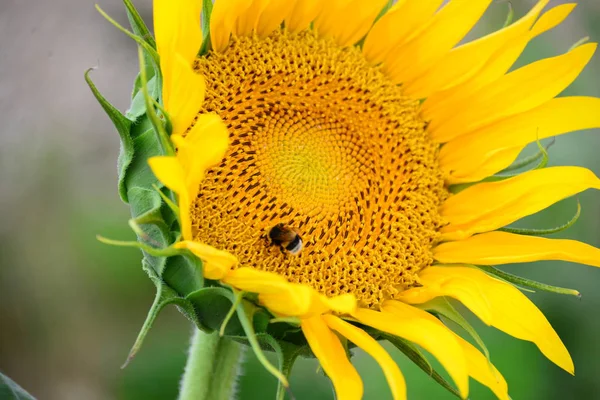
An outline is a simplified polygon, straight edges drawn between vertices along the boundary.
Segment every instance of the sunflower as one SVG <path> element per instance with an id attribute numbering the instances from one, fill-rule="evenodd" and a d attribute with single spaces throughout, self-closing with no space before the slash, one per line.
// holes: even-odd
<path id="1" fill-rule="evenodd" d="M 490 388 L 499 399 L 509 399 L 506 381 L 482 352 L 445 326 L 430 310 L 437 298 L 457 299 L 485 323 L 520 339 L 533 342 L 548 359 L 572 374 L 574 365 L 563 343 L 539 309 L 492 265 L 557 259 L 600 267 L 600 250 L 578 241 L 546 238 L 506 228 L 511 223 L 587 189 L 600 187 L 600 180 L 586 168 L 565 166 L 533 169 L 510 175 L 497 173 L 515 167 L 514 163 L 526 145 L 567 132 L 600 126 L 600 99 L 588 97 L 555 97 L 574 81 L 593 55 L 597 44 L 581 43 L 563 54 L 510 70 L 530 40 L 560 24 L 576 5 L 562 4 L 541 13 L 550 0 L 540 0 L 524 17 L 489 35 L 461 44 L 464 37 L 482 16 L 492 0 L 428 0 L 375 1 L 261 0 L 218 0 L 203 10 L 199 0 L 154 0 L 154 27 L 162 81 L 162 105 L 169 119 L 176 155 L 152 157 L 148 162 L 157 178 L 177 195 L 181 238 L 174 247 L 188 250 L 202 260 L 205 277 L 243 292 L 258 294 L 257 302 L 274 316 L 298 321 L 302 334 L 334 386 L 338 399 L 360 399 L 363 392 L 362 380 L 348 358 L 347 341 L 374 357 L 385 373 L 395 399 L 407 398 L 403 373 L 376 339 L 398 336 L 425 349 L 446 369 L 464 399 L 468 396 L 469 376 Z M 288 229 L 301 251 L 269 239 L 275 226 Z"/>

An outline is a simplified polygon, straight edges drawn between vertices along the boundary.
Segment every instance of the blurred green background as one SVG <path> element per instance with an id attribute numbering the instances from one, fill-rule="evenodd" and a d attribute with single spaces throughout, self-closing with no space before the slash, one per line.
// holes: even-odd
<path id="1" fill-rule="evenodd" d="M 84 69 L 97 66 L 92 76 L 103 93 L 121 109 L 127 108 L 131 85 L 137 70 L 135 45 L 98 15 L 91 1 L 59 0 L 1 0 L 0 11 L 0 190 L 0 369 L 40 399 L 60 400 L 81 399 L 172 399 L 176 396 L 179 378 L 184 365 L 191 326 L 173 307 L 166 310 L 159 318 L 137 358 L 124 371 L 120 368 L 153 300 L 154 288 L 140 268 L 140 255 L 136 250 L 108 247 L 96 241 L 95 234 L 124 239 L 134 238 L 127 226 L 128 208 L 120 202 L 116 189 L 117 134 L 83 82 Z M 576 365 L 575 378 L 547 361 L 532 344 L 513 339 L 470 318 L 490 348 L 493 361 L 508 381 L 512 399 L 600 399 L 600 270 L 561 262 L 543 262 L 532 265 L 509 265 L 505 270 L 556 285 L 580 289 L 583 299 L 538 293 L 532 295 L 570 350 Z M 588 35 L 595 41 L 600 40 L 600 1 L 583 0 L 567 22 L 536 40 L 527 49 L 519 64 L 566 51 L 576 40 Z M 550 151 L 552 165 L 585 165 L 600 175 L 600 130 L 578 132 L 559 137 Z M 300 360 L 294 368 L 291 382 L 296 399 L 333 399 L 329 381 L 318 372 L 315 360 Z M 600 193 L 587 192 L 579 196 L 584 214 L 573 228 L 560 235 L 600 246 Z M 250 355 L 240 380 L 239 399 L 272 399 L 276 383 Z M 442 399 L 451 397 L 394 349 L 390 349 L 407 377 L 410 399 Z M 365 399 L 387 399 L 392 398 L 376 362 L 358 351 L 353 359 L 365 382 Z M 527 226 L 553 227 L 571 218 L 576 208 L 576 200 L 570 198 L 523 222 Z M 596 56 L 577 81 L 566 92 L 572 94 L 600 96 L 600 56 Z M 470 37 L 501 27 L 508 8 L 506 1 L 496 1 Z M 99 0 L 102 7 L 125 25 L 123 6 L 118 0 Z M 492 399 L 490 391 L 473 382 L 471 399 Z M 517 16 L 523 15 L 534 2 L 530 0 L 512 0 Z M 146 20 L 151 22 L 151 1 L 136 1 Z"/>

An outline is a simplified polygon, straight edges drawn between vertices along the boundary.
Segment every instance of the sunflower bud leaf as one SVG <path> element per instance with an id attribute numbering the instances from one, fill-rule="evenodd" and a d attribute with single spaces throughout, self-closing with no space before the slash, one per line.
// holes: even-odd
<path id="1" fill-rule="evenodd" d="M 385 334 L 380 335 L 391 343 L 395 347 L 403 353 L 413 362 L 427 374 L 431 376 L 436 382 L 453 394 L 458 398 L 462 398 L 459 392 L 453 387 L 433 368 L 429 362 L 420 351 L 406 340 L 393 336 Z"/>
<path id="2" fill-rule="evenodd" d="M 532 280 L 516 276 L 491 266 L 478 265 L 476 267 L 484 271 L 494 277 L 510 283 L 514 285 L 532 289 L 560 294 L 571 295 L 580 298 L 581 296 L 580 292 L 576 290 L 549 285 Z"/>
<path id="3" fill-rule="evenodd" d="M 128 168 L 133 160 L 134 152 L 134 145 L 133 140 L 130 135 L 130 131 L 132 123 L 101 94 L 89 76 L 90 71 L 94 69 L 92 67 L 85 72 L 84 76 L 87 83 L 95 97 L 111 120 L 115 126 L 121 139 L 121 145 L 117 163 L 118 165 L 118 173 L 119 177 L 118 182 L 119 194 L 123 202 L 128 203 L 127 191 L 124 179 Z"/>
<path id="4" fill-rule="evenodd" d="M 6 400 L 35 400 L 35 398 L 28 393 L 23 389 L 15 382 L 5 375 L 0 372 L 0 398 Z"/>

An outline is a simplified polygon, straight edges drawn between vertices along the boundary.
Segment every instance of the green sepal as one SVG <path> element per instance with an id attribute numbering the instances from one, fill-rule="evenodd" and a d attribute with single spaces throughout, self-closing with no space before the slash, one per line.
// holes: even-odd
<path id="1" fill-rule="evenodd" d="M 439 317 L 442 317 L 453 322 L 462 328 L 466 333 L 470 335 L 480 348 L 487 359 L 491 367 L 490 354 L 485 344 L 477 332 L 472 326 L 451 304 L 446 297 L 437 297 L 417 307 L 428 311 Z"/>
<path id="2" fill-rule="evenodd" d="M 517 276 L 511 274 L 491 266 L 476 265 L 475 267 L 482 270 L 492 276 L 500 279 L 514 285 L 532 289 L 560 294 L 571 295 L 580 298 L 581 294 L 577 290 L 553 286 Z"/>
<path id="3" fill-rule="evenodd" d="M 555 138 L 553 137 L 551 141 L 546 145 L 540 147 L 539 141 L 537 142 L 538 146 L 538 152 L 515 162 L 508 167 L 503 170 L 499 172 L 500 175 L 517 170 L 524 168 L 532 164 L 541 158 L 548 157 L 548 151 L 551 146 L 555 144 Z"/>
<path id="4" fill-rule="evenodd" d="M 462 183 L 449 186 L 449 191 L 454 194 L 461 192 L 467 188 L 480 183 L 504 181 L 503 180 L 515 177 L 527 171 L 512 174 L 505 174 L 508 172 L 523 168 L 532 164 L 541 158 L 541 161 L 534 167 L 529 170 L 528 171 L 545 168 L 549 161 L 548 149 L 553 145 L 555 140 L 553 139 L 548 145 L 543 146 L 539 140 L 535 141 L 539 149 L 538 153 L 520 160 L 496 174 L 485 178 L 476 182 Z"/>
<path id="5" fill-rule="evenodd" d="M 587 43 L 590 39 L 590 37 L 589 36 L 585 36 L 580 39 L 571 46 L 568 51 L 569 52 L 582 45 L 583 44 Z"/>
<path id="6" fill-rule="evenodd" d="M 286 376 L 283 374 L 269 362 L 265 355 L 255 332 L 255 328 L 253 323 L 254 315 L 259 311 L 265 311 L 247 301 L 242 301 L 237 308 L 237 314 L 244 331 L 245 336 L 258 360 L 268 372 L 275 376 L 282 385 L 289 388 L 289 383 Z M 269 334 L 263 333 L 261 335 L 267 335 Z"/>
<path id="7" fill-rule="evenodd" d="M 508 11 L 507 16 L 503 25 L 503 28 L 507 27 L 512 24 L 512 23 L 514 19 L 514 9 L 512 5 L 509 0 L 508 5 Z"/>
<path id="8" fill-rule="evenodd" d="M 213 6 L 213 0 L 202 0 L 202 29 L 203 39 L 201 47 L 198 55 L 201 56 L 206 55 L 212 48 L 210 33 L 210 22 Z"/>
<path id="9" fill-rule="evenodd" d="M 435 370 L 424 356 L 416 347 L 406 340 L 386 334 L 382 334 L 381 336 L 391 343 L 395 347 L 403 353 L 414 363 L 439 384 L 457 397 L 461 399 L 463 398 L 458 391 Z"/>
<path id="10" fill-rule="evenodd" d="M 122 26 L 105 12 L 101 8 L 97 3 L 95 7 L 100 14 L 108 21 L 114 26 L 129 37 L 138 43 L 147 53 L 152 59 L 156 65 L 159 65 L 159 56 L 157 52 L 147 41 L 147 40 L 140 36 L 131 32 Z"/>
<path id="11" fill-rule="evenodd" d="M 151 267 L 145 258 L 142 262 L 144 269 L 156 287 L 156 295 L 153 303 L 148 313 L 144 323 L 138 335 L 134 344 L 131 349 L 125 362 L 121 368 L 125 368 L 135 356 L 140 349 L 143 343 L 145 338 L 160 312 L 166 305 L 175 304 L 184 315 L 198 326 L 200 325 L 193 308 L 192 304 L 182 297 L 174 290 L 164 283 L 162 279 L 157 274 L 153 267 Z"/>
<path id="12" fill-rule="evenodd" d="M 120 137 L 121 145 L 117 163 L 118 173 L 118 189 L 120 197 L 124 203 L 128 203 L 128 199 L 126 186 L 124 180 L 126 172 L 132 161 L 134 156 L 134 145 L 133 140 L 130 135 L 130 130 L 132 123 L 101 94 L 89 76 L 90 71 L 94 69 L 92 67 L 85 72 L 84 76 L 87 83 L 95 97 L 111 120 L 115 126 Z"/>
<path id="13" fill-rule="evenodd" d="M 130 106 L 125 115 L 129 120 L 136 121 L 140 117 L 146 113 L 146 105 L 145 100 L 144 93 L 141 89 L 141 77 L 140 80 L 140 86 L 134 85 L 134 95 Z M 147 86 L 150 97 L 154 99 L 158 99 L 159 93 L 158 79 L 156 75 L 153 75 L 149 80 Z"/>
<path id="14" fill-rule="evenodd" d="M 5 400 L 35 400 L 35 398 L 28 393 L 15 382 L 11 379 L 5 375 L 0 372 L 0 399 Z"/>
<path id="15" fill-rule="evenodd" d="M 536 236 L 540 236 L 552 234 L 560 232 L 565 230 L 569 228 L 575 224 L 579 218 L 581 214 L 581 206 L 579 200 L 577 203 L 577 208 L 576 212 L 572 218 L 568 221 L 562 225 L 552 228 L 543 229 L 525 228 L 518 228 L 506 227 L 500 228 L 497 230 L 501 231 L 523 235 Z"/>
<path id="16" fill-rule="evenodd" d="M 186 250 L 185 253 L 176 256 L 168 257 L 165 262 L 165 266 L 161 274 L 162 279 L 171 287 L 175 289 L 180 295 L 185 296 L 198 290 L 204 287 L 204 280 L 201 260 Z"/>
<path id="17" fill-rule="evenodd" d="M 142 18 L 133 4 L 130 0 L 122 0 L 126 8 L 127 16 L 133 31 L 135 34 L 143 39 L 154 49 L 156 49 L 156 43 L 153 37 Z"/>
<path id="18" fill-rule="evenodd" d="M 173 146 L 168 132 L 170 124 L 168 116 L 160 104 L 157 103 L 155 99 L 151 97 L 148 86 L 148 78 L 143 47 L 138 47 L 138 56 L 140 68 L 141 87 L 140 90 L 143 94 L 146 107 L 146 113 L 151 123 L 159 145 L 162 154 L 171 156 L 175 154 Z M 162 111 L 162 120 L 157 113 L 155 107 Z"/>
<path id="19" fill-rule="evenodd" d="M 235 302 L 235 300 L 231 291 L 222 287 L 206 287 L 198 290 L 187 295 L 186 298 L 194 307 L 197 316 L 202 325 L 198 327 L 207 333 L 215 331 L 219 331 L 223 325 L 224 318 Z M 244 335 L 244 331 L 237 315 L 233 315 L 229 320 L 224 329 L 225 336 L 240 336 Z"/>
<path id="20" fill-rule="evenodd" d="M 258 339 L 262 342 L 270 346 L 277 356 L 279 368 L 280 372 L 289 380 L 294 363 L 301 354 L 307 351 L 307 347 L 296 346 L 292 344 L 275 340 L 273 337 L 267 334 L 260 334 Z M 289 387 L 284 386 L 282 382 L 278 381 L 277 390 L 275 400 L 284 400 L 286 392 L 290 394 L 290 399 L 294 399 L 293 395 Z"/>

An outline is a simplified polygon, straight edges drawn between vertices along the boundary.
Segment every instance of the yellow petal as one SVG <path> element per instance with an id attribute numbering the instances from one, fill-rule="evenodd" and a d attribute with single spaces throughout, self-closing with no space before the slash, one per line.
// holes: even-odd
<path id="1" fill-rule="evenodd" d="M 183 238 L 188 239 L 192 239 L 192 234 L 190 212 L 191 200 L 186 183 L 186 175 L 179 159 L 175 157 L 167 156 L 157 156 L 148 159 L 148 163 L 152 171 L 158 180 L 178 195 L 179 217 Z"/>
<path id="2" fill-rule="evenodd" d="M 148 163 L 154 174 L 160 182 L 161 182 L 168 188 L 180 195 L 187 191 L 185 183 L 185 174 L 181 164 L 176 157 L 166 156 L 156 156 L 148 159 Z"/>
<path id="3" fill-rule="evenodd" d="M 337 332 L 362 349 L 376 360 L 383 370 L 389 385 L 391 389 L 394 400 L 406 399 L 406 384 L 399 367 L 391 357 L 379 343 L 363 330 L 348 323 L 339 318 L 332 315 L 324 315 L 323 319 L 329 327 Z"/>
<path id="4" fill-rule="evenodd" d="M 356 310 L 357 306 L 357 302 L 356 297 L 352 294 L 343 294 L 337 296 L 329 297 L 320 294 L 320 301 L 323 305 L 323 312 L 331 311 L 343 314 L 351 314 Z"/>
<path id="5" fill-rule="evenodd" d="M 516 158 L 522 149 L 528 144 L 537 140 L 555 136 L 574 131 L 600 127 L 600 99 L 592 97 L 560 97 L 551 100 L 532 110 L 502 120 L 452 141 L 443 146 L 440 152 L 440 164 L 443 170 L 450 175 L 448 179 L 449 184 L 477 181 L 494 174 L 509 166 Z"/>
<path id="6" fill-rule="evenodd" d="M 461 83 L 478 71 L 495 52 L 512 40 L 527 33 L 541 11 L 550 0 L 542 0 L 525 16 L 518 21 L 505 28 L 456 48 L 447 53 L 441 60 L 422 76 L 404 87 L 406 95 L 417 98 L 425 98 L 435 91 L 443 90 Z"/>
<path id="7" fill-rule="evenodd" d="M 476 92 L 468 100 L 468 107 L 462 108 L 457 108 L 445 118 L 439 118 L 432 120 L 428 129 L 434 139 L 439 142 L 445 142 L 506 117 L 530 110 L 548 101 L 557 95 L 573 82 L 590 60 L 597 47 L 596 43 L 590 43 L 578 47 L 563 55 L 538 61 L 516 70 Z"/>
<path id="8" fill-rule="evenodd" d="M 457 340 L 462 348 L 466 358 L 469 375 L 477 381 L 491 389 L 496 396 L 501 400 L 509 400 L 508 387 L 504 378 L 496 368 L 488 362 L 487 358 L 478 350 L 472 345 L 457 335 L 455 335 Z"/>
<path id="9" fill-rule="evenodd" d="M 191 125 L 196 115 L 198 114 L 204 100 L 205 92 L 205 82 L 204 77 L 193 70 L 192 64 L 185 60 L 181 54 L 176 53 L 172 70 L 172 74 L 169 80 L 170 87 L 163 86 L 163 93 L 168 92 L 168 95 L 163 100 L 165 108 L 169 114 L 173 129 L 172 134 L 178 135 L 184 133 Z"/>
<path id="10" fill-rule="evenodd" d="M 436 357 L 448 372 L 456 384 L 463 398 L 468 397 L 468 375 L 466 363 L 462 349 L 450 330 L 429 320 L 426 312 L 405 304 L 393 301 L 386 301 L 382 306 L 382 312 L 359 308 L 353 315 L 359 322 L 384 332 L 406 339 L 419 345 Z"/>
<path id="11" fill-rule="evenodd" d="M 512 178 L 496 182 L 488 182 L 476 184 L 447 199 L 440 209 L 440 213 L 449 224 L 442 228 L 442 240 L 458 240 L 466 238 L 476 233 L 491 231 L 509 224 L 521 218 L 538 212 L 563 199 L 591 188 L 600 189 L 600 180 L 589 170 L 585 168 L 572 166 L 561 166 L 528 171 Z"/>
<path id="12" fill-rule="evenodd" d="M 213 10 L 211 16 L 210 25 L 211 43 L 214 50 L 221 53 L 228 45 L 230 36 L 234 32 L 235 26 L 239 16 L 243 15 L 248 9 L 252 3 L 252 0 L 219 0 L 214 2 Z"/>
<path id="13" fill-rule="evenodd" d="M 177 148 L 178 152 L 177 156 L 183 167 L 186 177 L 186 183 L 187 189 L 191 198 L 195 198 L 198 192 L 200 183 L 204 176 L 207 169 L 221 162 L 226 152 L 229 145 L 229 136 L 226 126 L 218 115 L 212 113 L 200 115 L 194 125 L 187 134 L 185 138 L 175 134 L 171 138 Z"/>
<path id="14" fill-rule="evenodd" d="M 168 0 L 153 0 L 153 9 L 154 29 L 158 52 L 162 59 L 164 54 L 171 53 L 178 53 L 182 55 L 187 62 L 191 63 L 195 58 L 202 44 L 202 36 L 200 23 L 201 5 L 201 0 L 180 0 L 175 2 Z"/>
<path id="15" fill-rule="evenodd" d="M 202 44 L 202 36 L 200 22 L 201 0 L 184 0 L 173 2 L 169 0 L 154 0 L 153 7 L 154 29 L 163 80 L 163 101 L 165 105 L 171 99 L 169 90 L 172 86 L 172 78 L 177 68 L 176 54 L 181 55 L 188 65 L 192 64 Z"/>
<path id="16" fill-rule="evenodd" d="M 377 21 L 367 35 L 363 48 L 363 54 L 368 61 L 374 64 L 382 62 L 397 47 L 404 44 L 410 39 L 418 34 L 427 27 L 432 17 L 444 0 L 413 1 L 411 0 L 400 0 L 390 8 L 390 10 Z"/>
<path id="17" fill-rule="evenodd" d="M 570 373 L 574 372 L 573 362 L 566 348 L 550 324 L 539 309 L 522 293 L 513 286 L 491 277 L 482 271 L 474 268 L 464 267 L 429 267 L 419 274 L 424 287 L 432 286 L 436 291 L 444 292 L 448 296 L 456 298 L 477 315 L 481 307 L 489 307 L 492 314 L 491 320 L 485 322 L 517 338 L 533 342 L 546 357 Z M 480 299 L 462 296 L 464 292 L 473 293 L 479 293 Z"/>
<path id="18" fill-rule="evenodd" d="M 362 381 L 356 370 L 352 365 L 348 359 L 345 351 L 339 339 L 329 328 L 320 315 L 302 320 L 301 328 L 312 351 L 320 363 L 325 372 L 331 380 L 335 389 L 337 400 L 361 400 L 363 393 L 363 386 Z"/>
<path id="19" fill-rule="evenodd" d="M 448 118 L 460 107 L 469 105 L 469 99 L 481 88 L 501 78 L 511 67 L 521 54 L 530 40 L 536 36 L 560 24 L 574 8 L 575 4 L 564 4 L 551 9 L 542 15 L 528 34 L 517 38 L 506 44 L 492 56 L 481 70 L 465 82 L 449 89 L 434 93 L 422 104 L 422 110 L 425 117 L 431 120 L 443 120 Z"/>
<path id="20" fill-rule="evenodd" d="M 442 263 L 463 263 L 481 265 L 492 265 L 538 261 L 543 260 L 560 260 L 600 267 L 600 249 L 578 241 L 563 239 L 551 239 L 533 236 L 527 236 L 499 231 L 495 231 L 476 235 L 461 241 L 442 243 L 434 248 L 433 255 L 436 260 Z"/>
<path id="21" fill-rule="evenodd" d="M 256 30 L 259 18 L 271 1 L 269 0 L 252 0 L 251 5 L 246 9 L 244 13 L 239 15 L 237 19 L 234 33 L 238 36 L 242 36 L 249 35 Z"/>
<path id="22" fill-rule="evenodd" d="M 450 277 L 439 278 L 435 273 L 437 271 L 436 267 L 429 267 L 419 273 L 419 277 L 424 276 L 427 282 L 422 282 L 423 286 L 409 289 L 397 295 L 397 300 L 410 304 L 423 304 L 437 297 L 443 296 L 447 296 L 459 299 L 464 304 L 474 312 L 482 321 L 488 325 L 492 324 L 493 311 L 490 304 L 485 299 L 485 295 L 475 281 L 470 285 L 464 283 L 470 281 L 468 277 L 460 277 L 461 281 L 459 285 Z"/>
<path id="23" fill-rule="evenodd" d="M 277 28 L 279 27 L 285 18 L 289 15 L 296 3 L 294 0 L 271 0 L 259 17 L 256 27 L 257 34 L 261 37 L 266 37 Z"/>
<path id="24" fill-rule="evenodd" d="M 295 33 L 308 28 L 310 23 L 319 15 L 325 3 L 323 0 L 296 0 L 292 9 L 288 17 L 286 18 L 285 23 L 288 30 Z"/>
<path id="25" fill-rule="evenodd" d="M 366 35 L 375 19 L 381 11 L 387 2 L 387 0 L 376 0 L 372 1 L 356 0 L 337 0 L 335 1 L 327 1 L 314 23 L 319 35 L 333 37 L 338 44 L 343 47 L 353 45 Z"/>
<path id="26" fill-rule="evenodd" d="M 390 54 L 384 62 L 385 70 L 395 83 L 408 83 L 426 72 L 444 57 L 471 29 L 484 13 L 492 0 L 474 0 L 468 1 L 452 0 L 433 16 L 432 20 L 428 27 L 416 37 Z"/>
<path id="27" fill-rule="evenodd" d="M 174 247 L 182 249 L 187 249 L 203 261 L 203 273 L 205 278 L 213 280 L 217 280 L 221 279 L 233 268 L 238 264 L 238 259 L 229 252 L 217 249 L 211 246 L 201 243 L 189 240 L 185 240 L 175 244 Z"/>
<path id="28" fill-rule="evenodd" d="M 291 283 L 281 276 L 275 273 L 265 271 L 261 271 L 252 268 L 244 267 L 232 271 L 221 280 L 241 290 L 259 294 L 259 301 L 269 309 L 278 315 L 291 316 L 304 316 L 318 314 L 324 311 L 322 305 L 319 301 L 318 294 L 315 290 L 305 285 Z"/>

